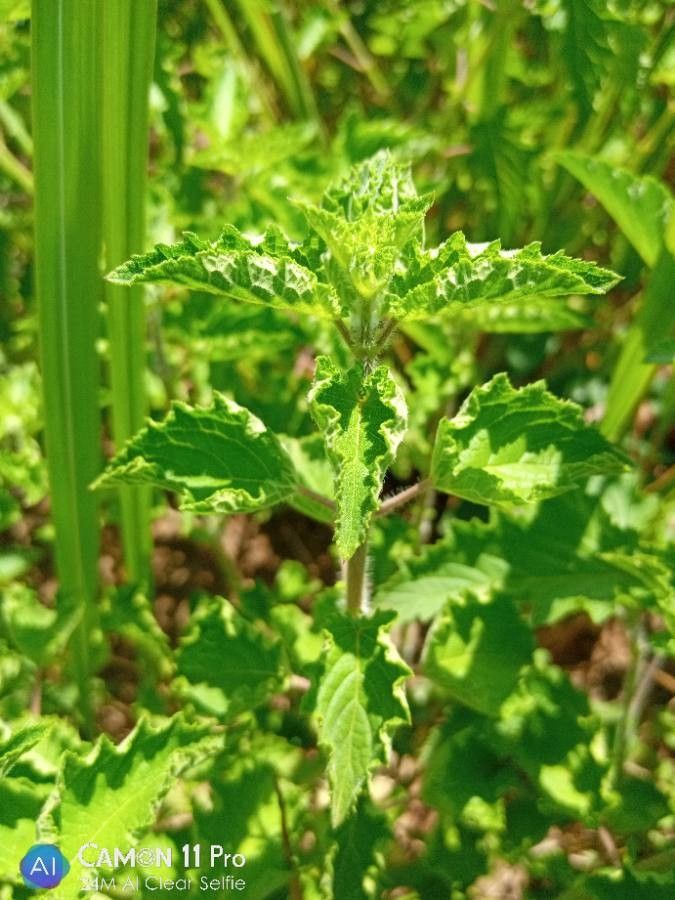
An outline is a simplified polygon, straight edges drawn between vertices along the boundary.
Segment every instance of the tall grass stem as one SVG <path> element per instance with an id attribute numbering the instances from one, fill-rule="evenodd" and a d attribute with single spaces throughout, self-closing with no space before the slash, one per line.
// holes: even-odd
<path id="1" fill-rule="evenodd" d="M 55 550 L 61 603 L 78 608 L 79 620 L 73 635 L 70 655 L 78 684 L 80 714 L 85 732 L 94 729 L 89 679 L 91 637 L 95 621 L 99 527 L 96 495 L 88 487 L 100 469 L 99 364 L 95 345 L 99 331 L 99 304 L 102 288 L 99 266 L 101 205 L 99 127 L 100 68 L 99 63 L 101 0 L 32 0 L 32 99 L 35 193 L 35 261 L 44 408 L 44 425 L 51 498 L 51 511 L 56 533 Z"/>

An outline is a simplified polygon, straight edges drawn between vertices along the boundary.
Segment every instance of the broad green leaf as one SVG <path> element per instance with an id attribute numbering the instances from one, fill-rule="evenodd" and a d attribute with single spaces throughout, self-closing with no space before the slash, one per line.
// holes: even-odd
<path id="1" fill-rule="evenodd" d="M 593 328 L 593 320 L 587 315 L 570 307 L 563 301 L 541 297 L 531 297 L 526 303 L 519 301 L 512 302 L 504 301 L 489 305 L 480 304 L 476 305 L 456 306 L 452 315 L 453 322 L 460 326 L 465 326 L 486 333 L 512 333 L 529 334 Z"/>
<path id="2" fill-rule="evenodd" d="M 399 572 L 379 587 L 374 601 L 379 607 L 396 609 L 402 621 L 431 618 L 441 610 L 449 598 L 467 589 L 484 601 L 498 589 L 526 608 L 535 626 L 551 624 L 575 612 L 584 611 L 596 622 L 602 622 L 615 612 L 617 599 L 636 590 L 644 592 L 662 588 L 663 564 L 658 555 L 640 544 L 639 531 L 646 528 L 659 504 L 656 496 L 643 499 L 622 480 L 598 492 L 573 491 L 547 501 L 523 515 L 522 508 L 513 514 L 493 511 L 490 522 L 451 520 L 447 534 L 435 544 L 424 548 L 420 555 L 400 564 Z M 635 561 L 632 570 L 627 569 L 627 559 Z M 667 603 L 667 589 L 662 595 L 662 602 Z"/>
<path id="3" fill-rule="evenodd" d="M 239 614 L 229 602 L 220 598 L 215 598 L 198 608 L 191 621 L 190 630 L 181 643 L 177 657 L 178 673 L 184 676 L 194 685 L 204 684 L 223 692 L 228 715 L 254 708 L 283 686 L 282 648 L 278 640 L 273 640 Z"/>
<path id="4" fill-rule="evenodd" d="M 19 869 L 20 861 L 31 846 L 37 842 L 36 823 L 50 785 L 33 783 L 25 778 L 0 778 L 0 883 L 23 884 L 23 879 Z"/>
<path id="5" fill-rule="evenodd" d="M 675 316 L 672 294 L 675 245 L 675 220 L 672 195 L 664 185 L 649 176 L 638 176 L 593 157 L 577 153 L 567 152 L 558 154 L 559 162 L 600 201 L 648 266 L 654 269 L 639 311 L 629 331 L 613 375 L 607 399 L 607 411 L 602 426 L 603 433 L 613 440 L 618 439 L 626 428 L 654 373 L 654 366 L 659 360 L 650 358 L 654 347 L 664 340 L 671 339 Z"/>
<path id="6" fill-rule="evenodd" d="M 15 582 L 2 592 L 2 603 L 0 607 L 0 623 L 11 644 L 30 660 L 41 666 L 53 661 L 63 650 L 78 620 L 77 610 L 68 610 L 65 603 L 61 603 L 56 609 L 50 609 L 40 602 L 35 591 L 25 585 Z"/>
<path id="7" fill-rule="evenodd" d="M 320 743 L 328 752 L 328 773 L 331 786 L 331 818 L 335 828 L 342 823 L 353 808 L 364 786 L 370 769 L 378 760 L 382 760 L 388 748 L 390 733 L 399 725 L 408 721 L 409 714 L 402 683 L 411 672 L 398 656 L 387 632 L 393 617 L 391 613 L 377 612 L 371 617 L 350 617 L 334 611 L 326 623 L 327 648 L 325 655 L 325 667 L 317 690 L 315 711 Z"/>
<path id="8" fill-rule="evenodd" d="M 587 696 L 572 686 L 566 674 L 546 661 L 546 655 L 538 651 L 534 663 L 523 670 L 516 690 L 503 703 L 497 715 L 489 717 L 465 707 L 452 707 L 446 721 L 432 731 L 424 780 L 424 799 L 441 813 L 446 825 L 472 828 L 485 832 L 502 832 L 502 850 L 527 847 L 539 841 L 553 824 L 579 817 L 597 825 L 597 814 L 602 807 L 601 784 L 607 767 L 592 762 L 587 747 L 596 733 L 597 724 L 591 716 Z M 578 813 L 569 811 L 570 797 L 584 810 Z"/>
<path id="9" fill-rule="evenodd" d="M 188 763 L 211 752 L 202 727 L 188 726 L 178 717 L 155 729 L 144 721 L 117 747 L 103 735 L 87 755 L 65 752 L 55 791 L 38 824 L 38 836 L 43 840 L 57 844 L 71 865 L 70 873 L 50 895 L 57 900 L 71 900 L 80 884 L 80 876 L 92 874 L 92 869 L 83 867 L 78 858 L 79 848 L 90 842 L 97 843 L 99 848 L 129 848 L 137 843 L 143 831 L 153 823 L 157 805 L 179 773 Z M 97 850 L 88 853 L 89 860 L 97 858 Z"/>
<path id="10" fill-rule="evenodd" d="M 258 244 L 252 243 L 230 226 L 216 241 L 205 241 L 190 233 L 185 233 L 183 241 L 173 245 L 158 244 L 150 253 L 135 256 L 109 273 L 108 280 L 116 284 L 157 283 L 170 284 L 226 296 L 232 299 L 280 309 L 288 309 L 333 318 L 339 311 L 337 299 L 331 289 L 319 282 L 315 273 L 293 258 L 293 248 L 275 232 Z"/>
<path id="11" fill-rule="evenodd" d="M 663 247 L 666 232 L 673 208 L 673 199 L 666 186 L 651 176 L 640 176 L 596 158 L 582 154 L 568 151 L 557 154 L 556 158 L 603 205 L 647 265 L 653 268 Z"/>
<path id="12" fill-rule="evenodd" d="M 378 845 L 391 836 L 385 817 L 363 800 L 349 818 L 340 826 L 335 835 L 337 848 L 333 863 L 333 884 L 334 896 L 347 900 L 367 900 L 371 895 L 364 886 L 364 878 L 369 869 L 375 865 L 374 855 Z"/>
<path id="13" fill-rule="evenodd" d="M 504 574 L 504 566 L 499 559 L 480 559 L 468 566 L 459 555 L 454 556 L 447 538 L 424 548 L 421 555 L 403 563 L 398 573 L 378 588 L 374 601 L 378 607 L 395 610 L 401 622 L 408 622 L 418 618 L 424 620 L 433 618 L 445 605 L 448 600 L 469 590 L 475 596 L 484 601 L 488 600 L 495 586 L 500 584 Z"/>
<path id="14" fill-rule="evenodd" d="M 440 420 L 433 454 L 431 475 L 436 488 L 478 503 L 500 505 L 529 503 L 565 492 L 595 474 L 609 474 L 626 469 L 627 459 L 597 431 L 584 423 L 582 409 L 547 392 L 543 381 L 515 390 L 505 375 L 500 373 L 484 386 L 474 389 L 454 418 Z"/>
<path id="15" fill-rule="evenodd" d="M 4 777 L 11 769 L 21 756 L 41 741 L 45 736 L 48 730 L 48 725 L 43 722 L 27 725 L 14 732 L 10 737 L 0 743 L 0 778 Z"/>
<path id="16" fill-rule="evenodd" d="M 456 232 L 437 249 L 411 252 L 402 261 L 403 269 L 392 278 L 387 299 L 390 314 L 397 318 L 421 319 L 441 315 L 452 315 L 472 307 L 491 307 L 495 304 L 508 303 L 511 316 L 518 307 L 526 308 L 530 301 L 538 302 L 540 310 L 542 300 L 577 295 L 605 293 L 619 281 L 618 276 L 590 262 L 567 257 L 562 251 L 547 256 L 541 253 L 540 244 L 533 243 L 520 250 L 503 250 L 499 241 L 486 244 L 468 244 L 462 232 Z"/>
<path id="17" fill-rule="evenodd" d="M 265 757 L 265 745 L 257 741 L 257 759 L 253 754 L 227 758 L 227 764 L 217 768 L 218 776 L 210 779 L 210 808 L 196 807 L 195 820 L 200 841 L 210 844 L 226 846 L 228 852 L 245 854 L 247 864 L 240 874 L 246 879 L 246 888 L 243 895 L 252 900 L 262 900 L 277 892 L 283 896 L 284 887 L 288 885 L 290 875 L 288 862 L 284 853 L 283 828 L 295 826 L 295 816 L 288 822 L 282 822 L 277 789 L 284 790 L 284 799 L 288 790 L 286 782 L 281 782 L 273 767 Z M 286 804 L 286 817 L 290 815 Z"/>
<path id="18" fill-rule="evenodd" d="M 329 500 L 334 500 L 334 479 L 332 466 L 327 457 L 322 435 L 314 434 L 300 439 L 286 436 L 281 436 L 281 441 L 293 464 L 299 484 L 316 494 Z M 306 493 L 299 491 L 289 501 L 290 505 L 305 515 L 324 523 L 332 525 L 334 520 L 334 512 L 327 506 Z"/>
<path id="19" fill-rule="evenodd" d="M 424 671 L 440 689 L 467 706 L 489 715 L 497 715 L 501 705 L 516 687 L 521 669 L 532 659 L 533 639 L 529 628 L 521 618 L 514 604 L 506 597 L 499 595 L 488 603 L 482 602 L 468 591 L 461 596 L 450 601 L 430 632 L 424 653 Z"/>
<path id="20" fill-rule="evenodd" d="M 481 828 L 476 820 L 476 811 L 482 807 L 482 811 L 491 810 L 502 818 L 495 830 L 504 831 L 503 798 L 505 794 L 514 795 L 521 787 L 519 780 L 520 773 L 513 764 L 505 765 L 494 733 L 492 721 L 467 715 L 466 710 L 452 711 L 446 722 L 432 732 L 424 775 L 423 796 L 428 803 L 441 812 L 448 823 Z"/>
<path id="21" fill-rule="evenodd" d="M 277 439 L 255 415 L 217 393 L 211 406 L 203 408 L 190 407 L 181 402 L 174 402 L 169 413 L 161 423 L 151 422 L 116 455 L 93 486 L 98 487 L 121 483 L 150 483 L 180 494 L 182 508 L 196 512 L 247 512 L 269 507 L 288 499 L 295 491 L 295 475 L 289 458 Z"/>
<path id="22" fill-rule="evenodd" d="M 658 821 L 669 814 L 669 807 L 666 798 L 656 785 L 650 781 L 634 777 L 624 777 L 617 785 L 608 807 L 604 813 L 603 818 L 614 834 L 624 835 L 645 833 L 655 826 Z"/>
<path id="23" fill-rule="evenodd" d="M 362 366 L 358 365 L 345 372 L 340 371 L 327 357 L 319 357 L 315 377 L 309 396 L 312 414 L 324 438 L 329 457 L 334 467 L 337 509 L 336 540 L 342 558 L 350 558 L 366 536 L 371 516 L 376 509 L 385 473 L 393 460 L 406 428 L 406 410 L 403 396 L 386 367 L 382 366 L 367 374 Z"/>

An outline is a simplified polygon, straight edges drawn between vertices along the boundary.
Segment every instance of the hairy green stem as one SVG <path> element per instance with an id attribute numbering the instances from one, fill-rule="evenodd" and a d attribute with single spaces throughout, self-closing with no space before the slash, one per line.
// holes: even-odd
<path id="1" fill-rule="evenodd" d="M 388 498 L 382 502 L 376 514 L 379 516 L 386 516 L 400 507 L 414 499 L 421 494 L 425 493 L 431 485 L 430 479 L 425 479 L 403 490 L 393 496 Z"/>

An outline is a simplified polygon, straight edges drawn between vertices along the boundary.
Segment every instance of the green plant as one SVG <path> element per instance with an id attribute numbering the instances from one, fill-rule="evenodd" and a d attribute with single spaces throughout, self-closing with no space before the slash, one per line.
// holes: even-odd
<path id="1" fill-rule="evenodd" d="M 667 344 L 675 335 L 675 319 L 671 299 L 671 287 L 675 270 L 675 222 L 673 197 L 666 186 L 649 176 L 637 176 L 599 160 L 573 153 L 566 153 L 559 156 L 562 165 L 596 196 L 611 215 L 650 271 L 649 281 L 634 320 L 627 334 L 610 383 L 605 414 L 602 426 L 604 433 L 612 440 L 618 439 L 627 428 L 665 352 L 665 362 L 672 358 L 672 345 L 669 351 Z M 667 404 L 664 414 L 671 414 Z"/>
<path id="2" fill-rule="evenodd" d="M 148 102 L 153 61 L 157 11 L 155 2 L 105 4 L 102 13 L 103 78 L 101 84 L 103 211 L 103 239 L 107 267 L 111 268 L 143 248 L 144 240 L 148 143 Z M 125 293 L 106 284 L 113 428 L 116 445 L 121 446 L 142 425 L 147 409 L 145 385 L 145 314 L 141 287 Z M 149 497 L 148 490 L 123 488 L 120 492 L 121 513 L 125 560 L 129 580 L 138 583 L 148 580 L 150 548 Z"/>
<path id="3" fill-rule="evenodd" d="M 344 599 L 325 604 L 322 620 L 327 642 L 322 668 L 308 701 L 328 757 L 333 826 L 340 826 L 354 809 L 375 760 L 383 758 L 393 730 L 409 718 L 403 684 L 409 672 L 390 640 L 392 613 L 371 610 L 372 587 L 368 573 L 369 535 L 373 522 L 430 488 L 488 506 L 507 509 L 564 494 L 595 475 L 607 476 L 625 470 L 628 459 L 585 422 L 579 408 L 550 394 L 542 382 L 516 390 L 503 374 L 471 392 L 455 418 L 441 418 L 425 479 L 389 499 L 381 499 L 382 486 L 406 432 L 406 402 L 397 375 L 381 360 L 395 330 L 401 323 L 459 316 L 492 308 L 517 315 L 534 302 L 559 310 L 569 294 L 603 294 L 618 278 L 595 264 L 569 258 L 562 251 L 546 257 L 535 243 L 519 251 L 503 250 L 498 242 L 473 246 L 458 232 L 435 249 L 424 246 L 423 220 L 432 198 L 417 194 L 408 168 L 383 153 L 360 165 L 327 189 L 320 206 L 302 205 L 311 234 L 303 243 L 292 244 L 273 228 L 256 243 L 229 226 L 216 241 L 204 241 L 189 233 L 178 245 L 163 245 L 116 268 L 108 277 L 115 284 L 161 283 L 177 285 L 332 322 L 350 353 L 319 357 L 308 401 L 333 472 L 333 492 L 323 497 L 309 487 L 278 437 L 251 413 L 220 395 L 206 409 L 176 403 L 162 423 L 150 423 L 110 463 L 96 485 L 151 483 L 179 494 L 183 510 L 217 513 L 252 512 L 284 502 L 313 501 L 322 520 L 332 512 L 336 549 L 344 565 Z M 489 670 L 486 690 L 510 692 L 514 680 Z M 494 608 L 496 629 L 504 622 L 500 606 Z M 433 643 L 428 662 L 434 678 Z M 521 628 L 514 608 L 514 630 Z"/>
<path id="4" fill-rule="evenodd" d="M 35 209 L 36 268 L 45 428 L 53 515 L 56 531 L 55 549 L 63 604 L 77 608 L 79 620 L 74 637 L 73 665 L 77 673 L 82 720 L 90 731 L 93 725 L 90 686 L 90 644 L 98 582 L 98 503 L 87 487 L 100 465 L 99 410 L 99 363 L 95 347 L 99 328 L 98 301 L 103 291 L 98 267 L 101 230 L 99 91 L 101 79 L 95 39 L 100 36 L 99 5 L 95 2 L 76 3 L 69 0 L 34 0 L 32 21 L 33 135 L 35 147 Z"/>

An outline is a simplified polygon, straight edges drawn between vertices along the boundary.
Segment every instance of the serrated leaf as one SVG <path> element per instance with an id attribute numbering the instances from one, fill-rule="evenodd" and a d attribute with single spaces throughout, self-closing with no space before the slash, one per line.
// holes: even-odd
<path id="1" fill-rule="evenodd" d="M 47 723 L 36 723 L 23 726 L 0 744 L 0 778 L 4 777 L 21 757 L 25 753 L 41 741 L 49 730 Z"/>
<path id="2" fill-rule="evenodd" d="M 664 244 L 665 236 L 673 208 L 673 198 L 666 186 L 651 176 L 637 175 L 599 159 L 579 153 L 568 151 L 557 154 L 556 159 L 598 199 L 648 266 L 654 267 Z"/>
<path id="3" fill-rule="evenodd" d="M 368 212 L 384 216 L 401 212 L 418 212 L 421 204 L 428 204 L 428 198 L 422 198 L 418 195 L 412 176 L 410 164 L 396 162 L 389 151 L 382 150 L 363 162 L 351 167 L 344 176 L 334 181 L 325 191 L 322 198 L 322 207 L 338 215 L 347 220 L 354 221 Z"/>
<path id="4" fill-rule="evenodd" d="M 396 260 L 401 247 L 421 228 L 425 207 L 416 213 L 402 212 L 397 214 L 383 215 L 368 212 L 355 221 L 345 219 L 331 211 L 304 204 L 302 208 L 310 228 L 320 236 L 361 297 L 373 298 L 387 285 L 392 276 Z"/>
<path id="5" fill-rule="evenodd" d="M 332 318 L 339 312 L 337 298 L 329 287 L 319 282 L 315 273 L 292 257 L 293 248 L 275 231 L 256 245 L 231 226 L 215 241 L 205 241 L 190 233 L 185 233 L 183 241 L 172 245 L 159 244 L 149 253 L 135 256 L 112 271 L 106 278 L 113 283 L 127 285 L 139 283 L 158 283 L 174 285 L 226 296 L 235 300 L 281 309 L 287 309 Z"/>
<path id="6" fill-rule="evenodd" d="M 300 204 L 309 226 L 324 241 L 332 256 L 361 297 L 374 298 L 391 279 L 398 253 L 413 236 L 421 237 L 424 216 L 432 201 L 429 196 L 419 197 L 412 178 L 410 164 L 395 163 L 388 151 L 384 151 L 351 168 L 345 176 L 334 183 L 324 193 L 321 206 Z"/>
<path id="7" fill-rule="evenodd" d="M 353 808 L 364 786 L 371 766 L 384 757 L 392 730 L 409 720 L 409 714 L 402 683 L 412 673 L 399 657 L 386 632 L 394 616 L 387 612 L 377 612 L 371 617 L 352 617 L 333 612 L 326 624 L 327 647 L 324 671 L 318 686 L 315 711 L 320 743 L 329 752 L 328 771 L 331 787 L 331 818 L 335 827 L 341 824 Z"/>
<path id="8" fill-rule="evenodd" d="M 595 474 L 609 474 L 626 469 L 627 459 L 596 430 L 584 423 L 582 409 L 547 392 L 543 381 L 515 390 L 505 374 L 499 374 L 484 386 L 474 389 L 455 418 L 440 420 L 433 454 L 431 476 L 437 488 L 478 503 L 500 505 L 529 503 L 564 493 Z"/>
<path id="9" fill-rule="evenodd" d="M 584 611 L 597 623 L 613 614 L 617 598 L 635 590 L 650 590 L 661 586 L 662 562 L 639 543 L 639 530 L 646 528 L 659 504 L 655 497 L 643 498 L 620 481 L 605 488 L 600 494 L 576 491 L 545 501 L 526 515 L 493 511 L 490 522 L 452 520 L 444 537 L 412 559 L 402 562 L 397 574 L 379 587 L 375 599 L 376 605 L 397 610 L 401 621 L 433 617 L 450 598 L 467 589 L 484 601 L 495 591 L 501 590 L 528 610 L 534 627 L 551 624 L 575 612 Z M 633 559 L 632 571 L 626 565 L 626 559 Z"/>
<path id="10" fill-rule="evenodd" d="M 103 735 L 87 755 L 65 752 L 54 794 L 38 823 L 38 837 L 57 844 L 70 864 L 70 873 L 51 895 L 56 900 L 71 900 L 80 885 L 80 876 L 91 875 L 92 869 L 83 867 L 78 858 L 79 848 L 91 841 L 105 848 L 120 847 L 126 849 L 136 844 L 144 830 L 152 824 L 157 804 L 182 768 L 198 754 L 208 754 L 211 749 L 202 743 L 205 736 L 203 727 L 187 725 L 177 717 L 155 729 L 143 721 L 120 745 L 115 746 Z"/>
<path id="11" fill-rule="evenodd" d="M 515 605 L 506 597 L 499 595 L 486 604 L 467 592 L 458 599 L 448 603 L 429 635 L 424 654 L 424 672 L 444 691 L 460 702 L 487 715 L 497 715 L 502 704 L 515 688 L 522 668 L 531 661 L 533 642 L 531 631 L 519 615 Z"/>
<path id="12" fill-rule="evenodd" d="M 527 306 L 530 301 L 565 297 L 570 295 L 603 294 L 618 282 L 618 276 L 594 263 L 567 257 L 562 251 L 549 255 L 542 254 L 540 243 L 532 243 L 519 250 L 503 250 L 499 241 L 486 244 L 468 244 L 462 232 L 456 232 L 440 247 L 425 251 L 417 250 L 404 258 L 402 270 L 392 279 L 388 301 L 389 313 L 398 319 L 421 319 L 439 315 L 452 316 L 454 312 L 483 306 L 489 308 L 495 304 L 508 303 L 510 309 Z"/>
<path id="13" fill-rule="evenodd" d="M 291 461 L 277 439 L 255 415 L 218 393 L 209 407 L 191 407 L 176 401 L 162 423 L 151 422 L 116 455 L 96 482 L 95 488 L 120 483 L 150 483 L 180 494 L 182 508 L 196 512 L 248 512 L 269 507 L 286 500 L 295 491 L 295 477 Z"/>
<path id="14" fill-rule="evenodd" d="M 282 686 L 284 674 L 281 642 L 268 637 L 236 611 L 229 602 L 221 598 L 215 598 L 198 608 L 187 635 L 182 641 L 177 656 L 178 673 L 186 677 L 193 685 L 206 684 L 221 691 L 225 698 L 228 716 L 254 708 Z"/>
<path id="15" fill-rule="evenodd" d="M 336 540 L 342 558 L 349 559 L 365 538 L 371 517 L 378 505 L 378 500 L 385 474 L 405 433 L 406 423 L 406 410 L 403 396 L 386 367 L 382 366 L 367 374 L 363 366 L 358 365 L 345 372 L 340 371 L 326 356 L 317 360 L 316 375 L 308 398 L 312 414 L 324 438 L 335 475 L 335 493 L 337 505 Z"/>

